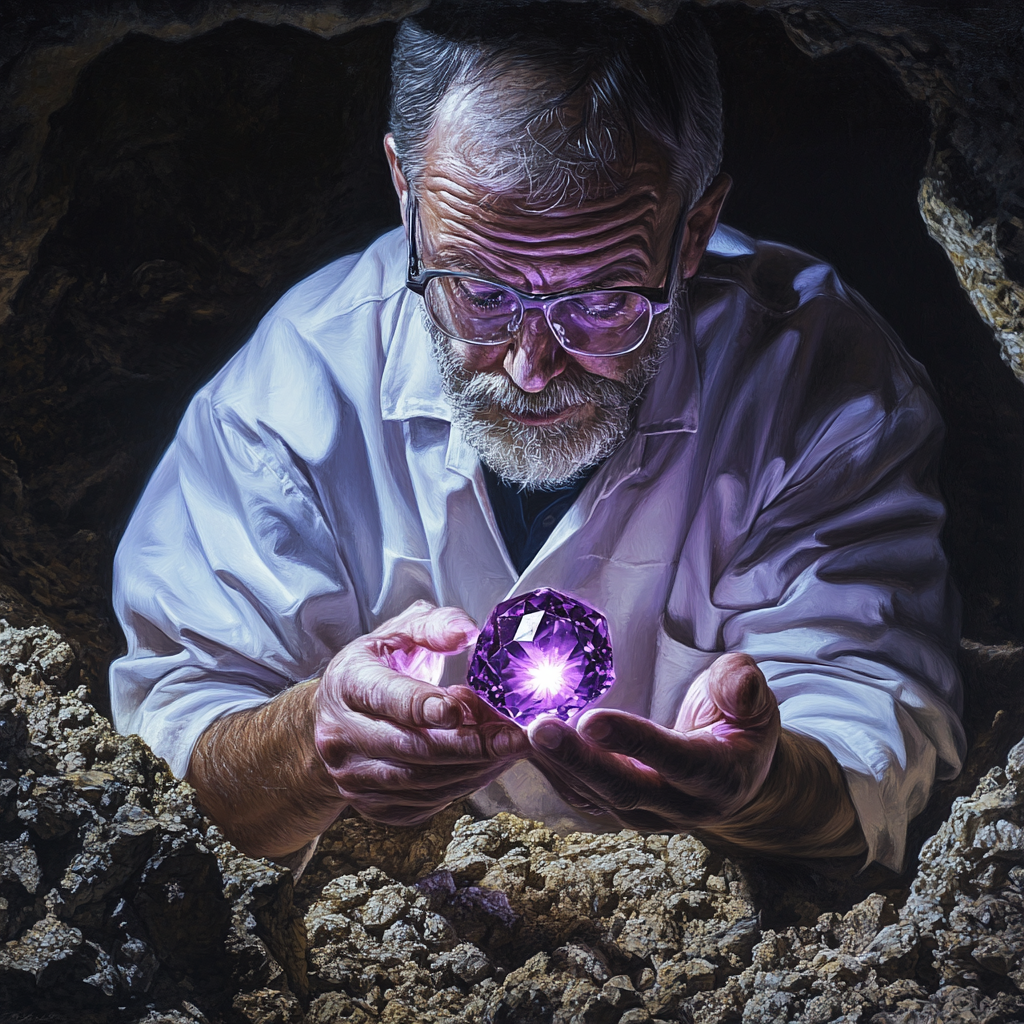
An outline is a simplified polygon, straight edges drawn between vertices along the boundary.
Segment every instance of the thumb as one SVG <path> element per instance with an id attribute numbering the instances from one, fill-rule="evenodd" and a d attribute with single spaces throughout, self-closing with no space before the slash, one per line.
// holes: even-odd
<path id="1" fill-rule="evenodd" d="M 759 729 L 768 726 L 773 717 L 777 717 L 777 701 L 755 661 L 748 654 L 730 653 L 718 658 L 709 669 L 708 692 L 713 702 L 730 725 L 743 729 Z"/>
<path id="2" fill-rule="evenodd" d="M 456 607 L 435 607 L 421 601 L 416 603 L 394 618 L 384 623 L 370 635 L 381 647 L 390 651 L 399 650 L 408 651 L 414 646 L 445 654 L 458 653 L 475 641 L 479 631 L 475 623 L 464 610 Z"/>

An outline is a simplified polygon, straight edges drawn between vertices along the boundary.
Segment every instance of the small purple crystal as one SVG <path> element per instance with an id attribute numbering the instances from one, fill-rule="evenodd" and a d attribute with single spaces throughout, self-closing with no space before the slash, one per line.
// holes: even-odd
<path id="1" fill-rule="evenodd" d="M 468 683 L 495 707 L 524 726 L 543 713 L 552 713 L 564 720 L 605 693 L 614 683 L 611 646 L 605 617 L 581 601 L 546 587 L 498 604 L 481 631 L 468 672 Z"/>

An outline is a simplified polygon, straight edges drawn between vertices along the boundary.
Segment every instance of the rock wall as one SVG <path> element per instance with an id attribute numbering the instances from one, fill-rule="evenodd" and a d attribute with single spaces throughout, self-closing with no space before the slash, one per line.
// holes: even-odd
<path id="1" fill-rule="evenodd" d="M 122 643 L 109 610 L 109 563 L 118 532 L 192 390 L 221 364 L 288 284 L 397 222 L 380 146 L 392 21 L 422 2 L 261 3 L 170 0 L 160 5 L 12 0 L 0 14 L 0 361 L 0 656 L 0 998 L 0 1020 L 129 1022 L 526 1021 L 1009 1021 L 1023 1018 L 1021 913 L 1024 648 L 1024 394 L 1021 377 L 1023 3 L 968 7 L 859 0 L 701 4 L 721 59 L 727 106 L 727 168 L 736 180 L 729 222 L 823 254 L 882 311 L 933 376 L 949 429 L 941 481 L 951 511 L 946 543 L 965 606 L 966 725 L 972 748 L 963 777 L 941 788 L 914 827 L 919 858 L 904 874 L 735 860 L 686 837 L 565 837 L 507 815 L 483 823 L 453 807 L 423 830 L 380 829 L 354 818 L 337 822 L 297 886 L 288 871 L 240 856 L 198 812 L 191 793 L 137 740 L 115 736 L 105 715 L 105 667 Z M 659 21 L 676 3 L 634 0 L 630 5 Z"/>

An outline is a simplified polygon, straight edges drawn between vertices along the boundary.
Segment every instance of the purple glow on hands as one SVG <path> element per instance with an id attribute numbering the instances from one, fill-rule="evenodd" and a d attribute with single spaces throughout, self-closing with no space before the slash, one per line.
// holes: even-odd
<path id="1" fill-rule="evenodd" d="M 436 685 L 440 682 L 444 667 L 444 654 L 420 646 L 415 646 L 408 651 L 398 650 L 390 652 L 386 657 L 391 668 L 398 672 L 424 682 Z"/>
<path id="2" fill-rule="evenodd" d="M 496 605 L 480 634 L 468 673 L 468 683 L 498 709 L 524 726 L 543 713 L 552 713 L 565 720 L 605 693 L 614 682 L 612 654 L 605 617 L 582 602 L 546 587 Z"/>

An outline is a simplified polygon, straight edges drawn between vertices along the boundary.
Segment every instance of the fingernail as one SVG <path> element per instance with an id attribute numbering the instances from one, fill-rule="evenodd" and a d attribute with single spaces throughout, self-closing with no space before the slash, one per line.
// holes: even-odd
<path id="1" fill-rule="evenodd" d="M 496 733 L 491 742 L 492 750 L 496 756 L 507 756 L 511 754 L 520 752 L 523 748 L 523 743 L 521 734 L 509 729 L 505 729 Z"/>
<path id="2" fill-rule="evenodd" d="M 454 619 L 451 623 L 453 630 L 461 633 L 465 641 L 474 640 L 480 631 L 476 623 L 466 617 L 461 616 Z"/>
<path id="3" fill-rule="evenodd" d="M 535 728 L 532 733 L 532 738 L 534 743 L 545 749 L 552 750 L 558 749 L 562 742 L 562 732 L 561 728 L 553 724 L 545 724 Z"/>
<path id="4" fill-rule="evenodd" d="M 742 716 L 749 716 L 758 710 L 761 703 L 761 691 L 760 680 L 755 671 L 749 671 L 737 681 L 736 688 L 734 692 L 734 705 L 737 713 Z"/>
<path id="5" fill-rule="evenodd" d="M 745 682 L 739 693 L 735 694 L 735 701 L 731 710 L 723 706 L 727 718 L 737 723 L 753 727 L 757 725 L 770 716 L 772 709 L 772 701 L 770 692 L 757 677 Z"/>
<path id="6" fill-rule="evenodd" d="M 423 702 L 422 713 L 424 720 L 430 725 L 448 728 L 453 727 L 456 723 L 457 711 L 446 698 L 438 696 L 430 696 Z"/>
<path id="7" fill-rule="evenodd" d="M 597 717 L 586 720 L 581 730 L 587 738 L 596 742 L 601 742 L 609 738 L 612 732 L 612 725 L 607 718 L 601 717 Z"/>

